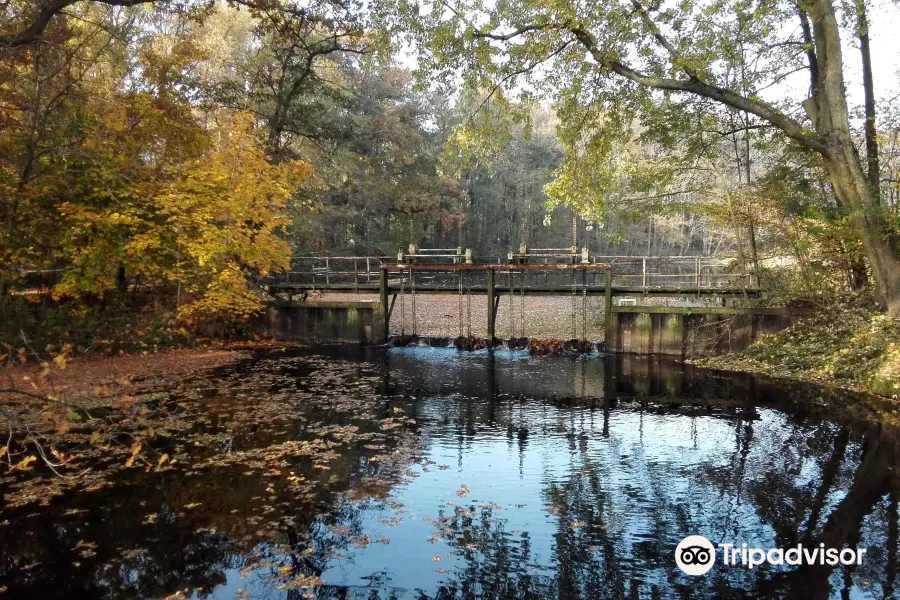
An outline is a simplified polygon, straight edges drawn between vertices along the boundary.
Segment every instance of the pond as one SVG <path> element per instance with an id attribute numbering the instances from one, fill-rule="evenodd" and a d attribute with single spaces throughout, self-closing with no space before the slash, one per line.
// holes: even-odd
<path id="1" fill-rule="evenodd" d="M 113 483 L 3 510 L 0 528 L 0 588 L 11 598 L 561 598 L 890 598 L 898 594 L 898 480 L 893 471 L 900 461 L 900 434 L 888 419 L 870 411 L 861 397 L 692 367 L 657 357 L 533 357 L 521 351 L 461 352 L 454 349 L 412 347 L 389 349 L 292 349 L 266 352 L 162 389 L 191 425 L 170 447 L 176 464 L 158 471 L 126 470 Z M 714 565 L 706 575 L 688 576 L 675 565 L 675 547 L 689 534 L 748 548 L 834 547 L 866 548 L 861 565 Z"/>

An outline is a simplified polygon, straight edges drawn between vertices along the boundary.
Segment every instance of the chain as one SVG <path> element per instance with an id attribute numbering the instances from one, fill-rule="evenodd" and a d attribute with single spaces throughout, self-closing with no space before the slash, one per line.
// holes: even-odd
<path id="1" fill-rule="evenodd" d="M 521 333 L 520 337 L 525 339 L 525 282 L 526 272 L 523 268 L 522 273 L 521 287 L 520 302 L 520 324 Z"/>
<path id="2" fill-rule="evenodd" d="M 577 338 L 577 324 L 576 317 L 577 304 L 575 271 L 573 267 L 572 272 L 572 330 L 573 334 L 572 339 Z"/>
<path id="3" fill-rule="evenodd" d="M 412 335 L 417 336 L 416 304 L 415 279 L 415 271 L 411 269 L 410 272 L 411 294 L 412 323 Z"/>
<path id="4" fill-rule="evenodd" d="M 515 337 L 515 325 L 513 311 L 514 313 L 514 288 L 513 271 L 510 267 L 509 274 L 509 291 L 509 338 L 511 339 Z"/>
<path id="5" fill-rule="evenodd" d="M 586 283 L 587 275 L 587 271 L 583 269 L 582 274 L 583 297 L 582 300 L 582 340 L 587 342 L 587 281 Z"/>
<path id="6" fill-rule="evenodd" d="M 405 279 L 403 271 L 401 269 L 400 276 L 400 284 L 401 282 L 400 291 L 401 304 L 400 307 L 400 328 L 401 338 L 405 336 Z"/>
<path id="7" fill-rule="evenodd" d="M 463 295 L 462 274 L 460 271 L 458 274 L 458 286 L 459 288 L 458 305 L 459 335 L 460 339 L 463 335 Z"/>
<path id="8" fill-rule="evenodd" d="M 466 299 L 467 297 L 467 338 L 471 339 L 472 336 L 471 331 L 471 325 L 472 321 L 471 312 L 471 285 L 470 278 L 467 274 L 466 280 L 467 290 Z"/>

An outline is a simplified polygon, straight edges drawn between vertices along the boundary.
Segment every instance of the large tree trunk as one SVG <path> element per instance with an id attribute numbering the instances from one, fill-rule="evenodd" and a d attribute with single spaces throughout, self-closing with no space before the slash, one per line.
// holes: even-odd
<path id="1" fill-rule="evenodd" d="M 805 105 L 815 125 L 815 135 L 810 135 L 809 128 L 766 102 L 739 94 L 732 90 L 707 83 L 700 73 L 689 67 L 681 67 L 688 78 L 669 78 L 650 75 L 612 58 L 601 47 L 596 36 L 581 24 L 569 24 L 565 26 L 587 50 L 601 67 L 644 86 L 691 93 L 713 100 L 737 110 L 749 112 L 781 129 L 785 135 L 822 156 L 838 197 L 853 217 L 854 228 L 865 249 L 879 293 L 891 316 L 900 317 L 900 262 L 890 241 L 890 235 L 876 198 L 872 194 L 851 139 L 845 89 L 842 71 L 843 64 L 840 35 L 832 0 L 802 0 L 799 8 L 808 12 L 813 35 L 816 73 L 813 102 Z M 679 57 L 678 50 L 657 27 L 639 0 L 632 0 L 652 37 L 675 58 Z"/>
<path id="2" fill-rule="evenodd" d="M 839 136 L 828 144 L 835 147 L 825 158 L 825 166 L 835 187 L 835 193 L 851 211 L 854 229 L 862 242 L 874 276 L 884 302 L 891 316 L 900 316 L 900 264 L 891 246 L 884 220 L 870 192 L 867 180 L 856 156 L 848 133 L 846 141 L 841 141 Z"/>
<path id="3" fill-rule="evenodd" d="M 812 0 L 809 8 L 813 26 L 818 72 L 815 97 L 817 110 L 815 117 L 816 128 L 826 145 L 822 153 L 825 166 L 833 183 L 836 195 L 852 214 L 854 228 L 862 242 L 880 293 L 891 316 L 900 316 L 900 263 L 892 247 L 877 201 L 872 195 L 867 177 L 864 173 L 851 138 L 843 74 L 839 30 L 831 0 Z"/>
<path id="4" fill-rule="evenodd" d="M 825 157 L 825 166 L 835 187 L 835 193 L 851 211 L 854 229 L 861 240 L 871 267 L 873 276 L 890 315 L 900 317 L 900 264 L 891 246 L 884 220 L 870 192 L 867 180 L 858 161 L 848 132 L 846 141 L 842 140 L 840 135 L 829 141 L 829 146 L 835 146 Z"/>

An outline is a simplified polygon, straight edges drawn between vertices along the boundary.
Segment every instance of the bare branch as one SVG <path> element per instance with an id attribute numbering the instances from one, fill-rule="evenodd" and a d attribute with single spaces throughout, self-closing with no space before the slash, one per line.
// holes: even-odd
<path id="1" fill-rule="evenodd" d="M 66 8 L 83 0 L 51 0 L 41 5 L 31 23 L 24 29 L 17 33 L 0 37 L 0 48 L 16 48 L 40 40 L 44 31 L 54 17 Z M 91 0 L 91 1 L 112 6 L 121 6 L 128 7 L 146 3 L 151 3 L 157 0 Z"/>

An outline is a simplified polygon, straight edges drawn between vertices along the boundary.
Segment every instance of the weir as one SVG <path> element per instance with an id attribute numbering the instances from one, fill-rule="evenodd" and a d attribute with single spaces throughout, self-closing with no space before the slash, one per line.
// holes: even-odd
<path id="1" fill-rule="evenodd" d="M 497 315 L 502 296 L 521 299 L 520 319 L 525 319 L 525 296 L 572 297 L 572 337 L 564 340 L 572 350 L 593 347 L 601 340 L 588 339 L 586 324 L 579 335 L 575 315 L 579 303 L 583 320 L 588 318 L 587 297 L 603 296 L 603 307 L 591 316 L 604 319 L 602 349 L 606 352 L 658 354 L 686 357 L 716 354 L 744 349 L 760 335 L 790 326 L 793 313 L 781 308 L 742 308 L 731 306 L 652 306 L 646 300 L 663 297 L 728 304 L 735 299 L 756 297 L 761 293 L 754 276 L 710 266 L 728 264 L 698 257 L 668 257 L 668 269 L 659 268 L 652 257 L 604 257 L 611 262 L 600 262 L 584 249 L 581 253 L 551 254 L 530 253 L 524 248 L 517 254 L 510 253 L 506 262 L 475 263 L 471 250 L 458 249 L 449 255 L 410 248 L 410 254 L 400 253 L 392 264 L 379 257 L 318 257 L 309 271 L 291 271 L 283 277 L 267 281 L 270 294 L 276 299 L 269 308 L 267 323 L 269 333 L 279 339 L 375 344 L 389 341 L 392 321 L 400 313 L 400 338 L 404 344 L 418 336 L 416 301 L 427 302 L 427 294 L 456 294 L 459 299 L 459 333 L 455 345 L 466 348 L 503 346 L 503 340 L 497 338 Z M 486 330 L 472 329 L 472 304 L 486 303 Z M 340 293 L 349 299 L 317 300 L 310 296 L 324 292 Z M 347 293 L 378 293 L 378 301 L 359 301 Z M 528 343 L 523 338 L 511 338 L 508 347 L 522 347 Z M 335 267 L 342 261 L 352 261 L 354 269 Z M 411 319 L 408 324 L 405 314 L 407 301 L 411 306 Z"/>
<path id="2" fill-rule="evenodd" d="M 714 307 L 702 308 L 614 306 L 610 315 L 607 341 L 605 347 L 607 352 L 670 355 L 688 358 L 711 355 L 743 350 L 763 334 L 776 332 L 789 326 L 796 315 L 790 310 L 779 308 L 732 308 Z"/>
<path id="3" fill-rule="evenodd" d="M 381 308 L 378 302 L 356 300 L 352 301 L 332 301 L 309 300 L 298 302 L 276 301 L 267 306 L 266 323 L 268 333 L 276 339 L 321 342 L 357 343 L 367 345 L 378 343 L 385 337 Z"/>

